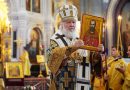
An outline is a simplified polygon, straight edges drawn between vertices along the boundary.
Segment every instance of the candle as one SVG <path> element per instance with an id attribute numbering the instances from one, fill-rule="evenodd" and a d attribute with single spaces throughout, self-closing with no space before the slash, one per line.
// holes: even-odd
<path id="1" fill-rule="evenodd" d="M 121 31 L 121 22 L 122 18 L 119 14 L 118 19 L 118 32 L 117 45 L 117 47 L 118 51 L 120 47 L 122 57 L 123 55 L 123 48 L 122 44 Z"/>
<path id="2" fill-rule="evenodd" d="M 121 36 L 120 38 L 120 34 L 121 22 L 122 18 L 120 14 L 118 17 L 118 30 L 117 43 L 117 51 L 119 48 L 119 44 L 121 43 L 120 40 Z"/>

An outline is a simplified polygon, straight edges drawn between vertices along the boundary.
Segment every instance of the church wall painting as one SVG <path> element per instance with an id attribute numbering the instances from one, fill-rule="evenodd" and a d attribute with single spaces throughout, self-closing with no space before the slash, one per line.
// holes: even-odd
<path id="1" fill-rule="evenodd" d="M 81 29 L 80 38 L 84 41 L 85 45 L 94 47 L 98 47 L 98 46 L 102 41 L 102 35 L 103 23 L 104 19 L 100 17 L 90 15 L 86 14 L 85 13 L 82 17 Z"/>
<path id="2" fill-rule="evenodd" d="M 32 0 L 32 12 L 35 12 L 40 13 L 40 0 Z"/>
<path id="3" fill-rule="evenodd" d="M 38 13 L 40 13 L 40 0 L 26 0 L 26 10 Z"/>
<path id="4" fill-rule="evenodd" d="M 30 6 L 31 4 L 30 0 L 26 0 L 26 10 L 31 11 L 30 9 L 32 8 Z"/>
<path id="5" fill-rule="evenodd" d="M 37 64 L 37 60 L 36 55 L 43 54 L 44 54 L 44 48 L 43 50 L 44 46 L 43 43 L 43 38 L 41 30 L 37 27 L 34 27 L 31 31 L 30 36 L 30 40 L 28 44 L 26 45 L 28 48 L 28 50 L 27 50 L 29 54 L 29 59 L 32 64 Z"/>
<path id="6" fill-rule="evenodd" d="M 130 2 L 129 2 L 127 3 L 126 3 L 121 12 L 122 18 L 122 24 L 121 28 L 122 38 L 123 44 L 124 50 L 123 48 L 124 52 L 124 57 L 127 57 L 127 53 L 126 53 L 127 51 L 127 47 L 130 43 Z"/>

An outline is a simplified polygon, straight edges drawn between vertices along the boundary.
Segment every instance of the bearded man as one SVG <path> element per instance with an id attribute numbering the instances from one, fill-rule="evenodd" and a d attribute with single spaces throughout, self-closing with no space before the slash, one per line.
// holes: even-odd
<path id="1" fill-rule="evenodd" d="M 77 12 L 77 8 L 73 5 L 64 5 L 64 6 L 60 8 L 59 13 L 59 17 L 60 15 L 61 21 L 59 26 L 59 30 L 51 37 L 50 42 L 50 48 L 48 51 L 49 56 L 48 61 L 48 66 L 52 74 L 51 79 L 51 84 L 49 89 L 52 90 L 76 90 L 74 89 L 80 90 L 85 89 L 83 90 L 88 90 L 90 87 L 89 81 L 90 77 L 85 74 L 88 73 L 89 76 L 90 74 L 89 75 L 90 68 L 88 67 L 90 67 L 89 63 L 86 59 L 86 50 L 80 50 L 83 49 L 84 44 L 82 40 L 78 39 L 78 34 L 77 36 L 76 30 Z M 82 82 L 77 80 L 77 77 L 81 75 L 81 73 L 77 72 L 81 70 L 77 68 L 77 63 L 82 61 L 84 58 L 84 63 L 83 62 L 82 65 L 84 64 L 84 69 L 83 75 L 81 76 L 85 77 L 80 79 L 85 82 L 82 83 L 80 83 Z M 101 50 L 102 48 L 102 46 L 98 46 L 100 47 L 96 50 Z M 83 80 L 87 77 L 88 80 Z M 87 50 L 91 49 L 86 47 Z M 76 84 L 77 82 L 82 84 Z M 81 86 L 84 84 L 85 83 L 85 86 Z M 85 70 L 87 70 L 87 72 L 86 72 Z M 87 66 L 87 69 L 86 68 Z"/>

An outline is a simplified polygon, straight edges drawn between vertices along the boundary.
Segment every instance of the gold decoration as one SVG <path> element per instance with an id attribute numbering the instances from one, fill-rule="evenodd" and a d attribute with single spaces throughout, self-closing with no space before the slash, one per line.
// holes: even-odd
<path id="1" fill-rule="evenodd" d="M 45 69 L 48 76 L 49 74 L 49 70 L 47 64 L 47 62 L 45 60 L 44 55 L 37 55 L 37 61 L 40 65 L 40 71 L 38 77 L 44 77 L 42 74 L 41 65 L 44 65 L 45 67 Z"/>
<path id="2" fill-rule="evenodd" d="M 24 77 L 22 63 L 20 62 L 6 62 L 6 78 L 23 78 Z"/>
<path id="3" fill-rule="evenodd" d="M 6 3 L 5 0 L 0 0 L 0 5 L 1 3 L 0 8 L 0 60 L 1 62 L 5 61 L 5 57 L 7 60 L 8 58 L 10 59 L 6 61 L 9 61 L 11 58 L 11 50 L 10 46 L 11 38 L 11 27 L 8 17 L 8 8 Z"/>
<path id="4" fill-rule="evenodd" d="M 49 90 L 56 90 L 56 86 L 54 80 L 51 80 L 51 81 L 50 85 Z"/>
<path id="5" fill-rule="evenodd" d="M 37 62 L 40 63 L 45 63 L 45 60 L 43 55 L 38 55 L 36 56 L 37 58 Z"/>
<path id="6" fill-rule="evenodd" d="M 41 64 L 46 62 L 45 61 L 45 60 L 43 55 L 37 55 L 36 58 L 37 56 L 37 61 L 40 65 L 40 71 L 38 77 L 45 77 L 42 75 Z"/>
<path id="7" fill-rule="evenodd" d="M 64 83 L 64 87 L 68 87 L 69 85 L 69 81 L 73 81 L 71 80 L 73 79 L 68 77 L 68 72 L 65 72 L 64 75 L 64 80 L 63 78 Z"/>
<path id="8" fill-rule="evenodd" d="M 56 48 L 52 50 L 52 53 L 49 59 L 49 61 L 48 66 L 52 73 L 55 74 L 56 74 L 59 69 L 60 66 L 64 58 L 65 52 L 66 52 L 66 48 L 62 48 L 56 47 Z"/>

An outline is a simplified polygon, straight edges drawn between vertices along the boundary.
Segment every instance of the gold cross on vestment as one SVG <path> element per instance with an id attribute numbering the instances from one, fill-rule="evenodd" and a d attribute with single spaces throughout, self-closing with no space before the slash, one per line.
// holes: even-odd
<path id="1" fill-rule="evenodd" d="M 68 67 L 68 71 L 74 72 L 75 70 L 75 68 L 73 67 Z"/>
<path id="2" fill-rule="evenodd" d="M 64 84 L 65 85 L 63 86 L 68 87 L 69 81 L 73 80 L 72 79 L 68 77 L 68 72 L 65 72 L 64 75 L 64 80 L 63 78 Z"/>

